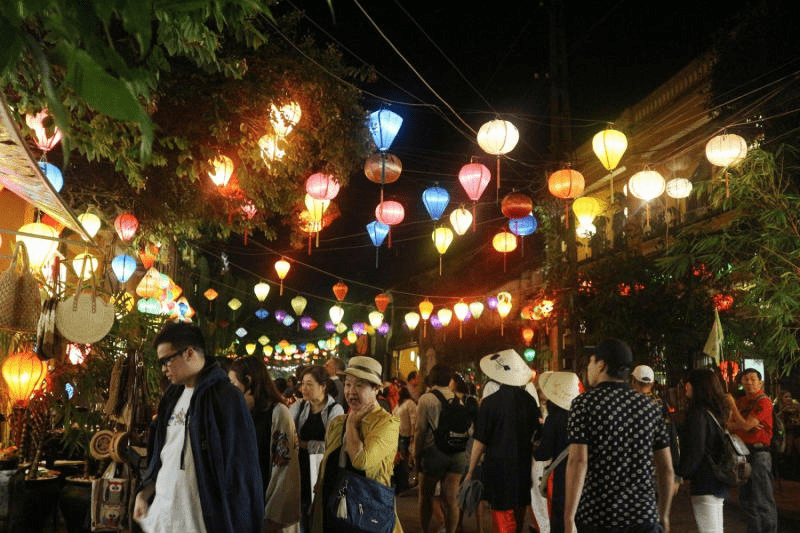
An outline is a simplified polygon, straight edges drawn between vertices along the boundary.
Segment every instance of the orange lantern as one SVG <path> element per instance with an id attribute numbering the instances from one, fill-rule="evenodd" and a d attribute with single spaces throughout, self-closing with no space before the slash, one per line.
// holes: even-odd
<path id="1" fill-rule="evenodd" d="M 501 210 L 504 216 L 511 219 L 527 217 L 530 214 L 533 208 L 533 203 L 530 197 L 522 193 L 516 192 L 512 192 L 505 196 L 501 203 Z"/>
<path id="2" fill-rule="evenodd" d="M 226 187 L 234 171 L 234 166 L 233 162 L 229 157 L 220 154 L 210 162 L 214 169 L 208 173 L 208 174 L 214 184 L 219 187 Z"/>
<path id="3" fill-rule="evenodd" d="M 213 288 L 209 288 L 203 293 L 205 298 L 209 300 L 210 302 L 215 300 L 219 295 L 217 291 Z"/>
<path id="4" fill-rule="evenodd" d="M 530 328 L 525 327 L 522 331 L 523 341 L 524 339 L 526 346 L 530 346 L 531 343 L 534 335 L 534 331 Z"/>
<path id="5" fill-rule="evenodd" d="M 282 295 L 283 293 L 283 280 L 287 275 L 291 267 L 290 263 L 283 258 L 279 259 L 281 260 L 276 261 L 274 267 L 278 276 L 280 280 L 280 290 L 279 294 Z"/>
<path id="6" fill-rule="evenodd" d="M 156 261 L 159 250 L 157 246 L 151 244 L 146 246 L 139 252 L 139 256 L 145 269 L 148 269 L 152 267 Z"/>
<path id="7" fill-rule="evenodd" d="M 585 181 L 583 175 L 579 172 L 569 168 L 565 168 L 555 172 L 548 178 L 548 186 L 550 193 L 559 198 L 568 199 L 575 198 L 583 193 L 585 186 Z M 568 206 L 565 206 L 565 216 L 567 227 L 569 226 L 569 213 Z"/>
<path id="8" fill-rule="evenodd" d="M 30 352 L 15 353 L 7 358 L 2 367 L 2 375 L 7 385 L 10 399 L 15 404 L 24 407 L 28 402 L 32 393 L 43 383 L 47 375 L 47 363 L 39 359 L 37 355 Z"/>
<path id="9" fill-rule="evenodd" d="M 343 301 L 348 291 L 348 286 L 344 282 L 340 281 L 333 286 L 333 291 L 338 301 Z"/>
<path id="10" fill-rule="evenodd" d="M 123 213 L 116 218 L 114 224 L 115 230 L 122 241 L 127 242 L 132 239 L 139 227 L 139 221 L 133 214 L 127 213 Z"/>
<path id="11" fill-rule="evenodd" d="M 371 181 L 378 184 L 384 183 L 389 184 L 398 180 L 402 171 L 402 162 L 397 156 L 384 152 L 372 155 L 365 162 L 364 170 L 366 177 Z"/>
<path id="12" fill-rule="evenodd" d="M 377 295 L 374 300 L 377 308 L 382 314 L 386 309 L 392 298 L 386 293 L 382 293 Z"/>
<path id="13" fill-rule="evenodd" d="M 423 336 L 427 335 L 426 334 L 426 327 L 427 321 L 430 317 L 434 307 L 432 303 L 427 298 L 418 305 L 423 322 Z"/>

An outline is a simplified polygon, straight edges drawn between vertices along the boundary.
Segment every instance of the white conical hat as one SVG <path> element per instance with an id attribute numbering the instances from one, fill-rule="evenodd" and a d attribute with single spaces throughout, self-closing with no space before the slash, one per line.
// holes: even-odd
<path id="1" fill-rule="evenodd" d="M 548 371 L 541 374 L 538 381 L 539 387 L 548 400 L 565 410 L 569 410 L 573 399 L 580 393 L 579 378 L 574 372 L 552 372 Z"/>
<path id="2" fill-rule="evenodd" d="M 491 379 L 501 384 L 516 386 L 523 386 L 531 380 L 531 370 L 518 353 L 512 349 L 507 349 L 483 357 L 480 362 L 480 367 L 484 374 Z"/>

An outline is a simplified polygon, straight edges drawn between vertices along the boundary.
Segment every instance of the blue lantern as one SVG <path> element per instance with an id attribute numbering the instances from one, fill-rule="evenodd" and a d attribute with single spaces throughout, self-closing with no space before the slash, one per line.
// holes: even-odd
<path id="1" fill-rule="evenodd" d="M 389 232 L 389 226 L 380 222 L 376 220 L 366 225 L 367 230 L 370 238 L 374 246 L 380 247 L 387 236 Z"/>
<path id="2" fill-rule="evenodd" d="M 63 178 L 62 173 L 58 167 L 50 163 L 44 162 L 39 162 L 39 167 L 55 191 L 59 193 L 63 185 Z"/>
<path id="3" fill-rule="evenodd" d="M 521 218 L 510 219 L 508 223 L 509 229 L 512 233 L 518 236 L 526 236 L 534 233 L 538 227 L 538 223 L 533 215 L 529 215 Z"/>
<path id="4" fill-rule="evenodd" d="M 290 315 L 287 314 L 281 323 L 285 326 L 291 326 L 295 321 L 294 317 Z"/>
<path id="5" fill-rule="evenodd" d="M 385 151 L 389 149 L 395 138 L 400 128 L 403 121 L 402 117 L 387 109 L 382 109 L 369 114 L 367 124 L 373 140 L 380 151 Z"/>
<path id="6" fill-rule="evenodd" d="M 269 316 L 269 312 L 264 308 L 260 308 L 255 311 L 255 316 L 258 318 L 263 320 Z"/>
<path id="7" fill-rule="evenodd" d="M 65 385 L 65 389 L 68 399 L 72 399 L 74 395 L 75 390 L 74 387 L 71 383 L 67 382 Z"/>
<path id="8" fill-rule="evenodd" d="M 124 283 L 128 281 L 136 270 L 137 266 L 136 260 L 132 257 L 126 254 L 122 254 L 115 257 L 112 261 L 112 269 L 119 282 Z"/>
<path id="9" fill-rule="evenodd" d="M 422 195 L 423 202 L 430 217 L 434 220 L 438 220 L 441 216 L 449 203 L 450 197 L 449 193 L 444 189 L 435 185 L 425 190 Z"/>

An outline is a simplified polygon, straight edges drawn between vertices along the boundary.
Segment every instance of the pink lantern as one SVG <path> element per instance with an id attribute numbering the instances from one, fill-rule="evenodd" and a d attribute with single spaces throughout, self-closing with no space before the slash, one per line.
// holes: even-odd
<path id="1" fill-rule="evenodd" d="M 331 175 L 320 173 L 315 173 L 306 180 L 306 192 L 313 198 L 319 200 L 330 200 L 336 197 L 340 187 L 338 181 Z"/>
<path id="2" fill-rule="evenodd" d="M 478 163 L 470 163 L 462 167 L 459 172 L 459 180 L 461 184 L 468 196 L 473 202 L 473 232 L 476 228 L 476 218 L 475 214 L 476 208 L 476 203 L 486 189 L 491 178 L 491 174 L 489 170 L 485 165 Z"/>
<path id="3" fill-rule="evenodd" d="M 381 223 L 390 226 L 389 239 L 388 247 L 391 247 L 391 226 L 396 225 L 402 222 L 404 218 L 404 207 L 398 202 L 390 200 L 379 203 L 375 210 L 376 219 Z"/>
<path id="4" fill-rule="evenodd" d="M 116 218 L 114 224 L 115 230 L 122 241 L 127 242 L 132 239 L 139 227 L 139 221 L 133 214 L 127 213 L 123 213 Z"/>
<path id="5" fill-rule="evenodd" d="M 52 126 L 52 135 L 48 136 L 44 121 L 49 117 L 48 110 L 46 109 L 34 115 L 26 115 L 26 123 L 34 132 L 36 139 L 35 143 L 40 150 L 47 152 L 51 150 L 59 143 L 62 138 L 62 131 L 56 126 Z"/>

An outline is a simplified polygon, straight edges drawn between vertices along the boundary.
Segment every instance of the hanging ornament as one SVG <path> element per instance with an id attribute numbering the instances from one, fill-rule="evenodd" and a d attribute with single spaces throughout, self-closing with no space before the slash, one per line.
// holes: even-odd
<path id="1" fill-rule="evenodd" d="M 691 193 L 693 186 L 691 181 L 685 178 L 673 178 L 667 182 L 665 186 L 666 194 L 673 199 L 680 199 L 687 198 Z"/>
<path id="2" fill-rule="evenodd" d="M 574 200 L 572 208 L 579 225 L 590 225 L 601 212 L 601 204 L 595 197 L 584 196 Z"/>
<path id="3" fill-rule="evenodd" d="M 376 270 L 378 267 L 379 249 L 387 235 L 389 234 L 390 227 L 376 220 L 371 222 L 366 225 L 367 232 L 372 242 L 376 249 Z"/>
<path id="4" fill-rule="evenodd" d="M 406 325 L 410 331 L 414 331 L 418 325 L 421 317 L 418 313 L 412 311 L 405 314 L 404 319 Z"/>
<path id="5" fill-rule="evenodd" d="M 463 338 L 462 337 L 463 322 L 466 320 L 470 313 L 469 306 L 461 300 L 453 306 L 453 310 L 456 317 L 459 321 L 459 338 Z"/>
<path id="6" fill-rule="evenodd" d="M 644 201 L 646 208 L 646 226 L 650 227 L 650 200 L 654 199 L 661 195 L 665 190 L 665 181 L 663 177 L 659 172 L 652 170 L 642 170 L 633 175 L 628 182 L 628 191 L 635 197 Z"/>
<path id="7" fill-rule="evenodd" d="M 254 314 L 258 319 L 262 320 L 266 319 L 269 315 L 269 311 L 263 307 L 258 309 L 254 312 Z"/>
<path id="8" fill-rule="evenodd" d="M 504 273 L 506 270 L 506 254 L 515 250 L 517 246 L 517 236 L 510 232 L 503 231 L 498 233 L 493 237 L 492 244 L 495 250 L 503 254 L 503 259 Z"/>
<path id="9" fill-rule="evenodd" d="M 399 224 L 404 220 L 404 207 L 398 202 L 389 200 L 380 202 L 376 208 L 375 213 L 377 221 L 382 223 L 390 227 L 389 236 L 388 247 L 391 248 L 391 226 Z"/>
<path id="10" fill-rule="evenodd" d="M 127 213 L 123 213 L 116 218 L 114 224 L 115 230 L 120 239 L 124 242 L 129 242 L 134 236 L 139 226 L 139 221 L 133 214 Z"/>
<path id="11" fill-rule="evenodd" d="M 266 282 L 262 281 L 254 286 L 253 290 L 256 297 L 259 302 L 265 301 L 270 291 L 270 286 Z"/>
<path id="12" fill-rule="evenodd" d="M 449 193 L 445 189 L 435 186 L 426 189 L 422 195 L 423 202 L 428 213 L 431 219 L 435 221 L 441 217 L 449 203 L 450 197 Z"/>
<path id="13" fill-rule="evenodd" d="M 227 156 L 220 154 L 210 161 L 212 169 L 208 174 L 213 183 L 218 187 L 226 187 L 232 176 L 233 175 L 234 167 L 233 161 Z"/>
<path id="14" fill-rule="evenodd" d="M 279 294 L 282 295 L 283 293 L 283 281 L 287 275 L 291 267 L 290 263 L 283 258 L 279 259 L 281 260 L 276 261 L 274 267 L 278 276 L 280 280 L 280 290 Z"/>
<path id="15" fill-rule="evenodd" d="M 206 299 L 210 302 L 215 300 L 219 295 L 217 291 L 212 288 L 208 288 L 203 294 Z"/>
<path id="16" fill-rule="evenodd" d="M 483 303 L 478 301 L 474 301 L 469 304 L 469 309 L 471 314 L 475 319 L 479 319 L 482 314 L 484 307 Z"/>
<path id="17" fill-rule="evenodd" d="M 398 180 L 402 172 L 402 161 L 396 156 L 387 152 L 380 153 L 371 155 L 365 162 L 364 171 L 367 178 L 371 181 L 377 184 L 391 184 Z"/>
<path id="18" fill-rule="evenodd" d="M 262 159 L 267 167 L 270 167 L 272 162 L 280 160 L 285 156 L 285 150 L 281 146 L 285 142 L 274 134 L 264 134 L 258 141 L 258 145 Z"/>
<path id="19" fill-rule="evenodd" d="M 306 307 L 307 303 L 307 299 L 300 295 L 298 295 L 292 299 L 290 303 L 296 315 L 299 316 L 302 314 Z"/>
<path id="20" fill-rule="evenodd" d="M 29 128 L 33 130 L 35 138 L 35 144 L 41 151 L 46 153 L 53 149 L 60 141 L 63 135 L 61 131 L 57 126 L 53 125 L 49 127 L 44 124 L 47 119 L 52 120 L 46 108 L 35 115 L 26 115 L 26 123 Z M 48 136 L 48 129 L 53 133 Z"/>
<path id="21" fill-rule="evenodd" d="M 525 236 L 533 234 L 538 227 L 538 223 L 536 219 L 533 215 L 528 215 L 521 218 L 514 218 L 509 220 L 508 225 L 509 229 L 514 235 L 521 236 Z"/>
<path id="22" fill-rule="evenodd" d="M 340 324 L 343 318 L 344 313 L 344 309 L 340 306 L 334 304 L 329 310 L 329 315 L 334 325 Z"/>
<path id="23" fill-rule="evenodd" d="M 144 247 L 139 253 L 139 256 L 145 269 L 149 269 L 155 264 L 159 250 L 159 248 L 154 245 L 150 244 Z"/>
<path id="24" fill-rule="evenodd" d="M 230 300 L 229 300 L 227 304 L 229 308 L 233 311 L 237 311 L 242 305 L 242 302 L 238 299 L 234 297 Z"/>
<path id="25" fill-rule="evenodd" d="M 382 293 L 377 295 L 374 299 L 376 306 L 380 312 L 385 312 L 386 309 L 392 298 L 386 293 Z"/>
<path id="26" fill-rule="evenodd" d="M 55 253 L 58 245 L 58 235 L 55 229 L 48 225 L 37 222 L 22 225 L 17 232 L 22 233 L 16 236 L 16 241 L 24 243 L 27 252 L 29 265 L 32 271 L 37 271 L 41 269 L 44 264 L 48 262 Z"/>
<path id="27" fill-rule="evenodd" d="M 348 286 L 341 280 L 335 284 L 332 289 L 338 301 L 343 301 L 348 291 Z"/>
<path id="28" fill-rule="evenodd" d="M 383 313 L 379 311 L 371 311 L 368 315 L 368 320 L 370 324 L 373 328 L 377 328 L 383 323 L 384 317 Z"/>
<path id="29" fill-rule="evenodd" d="M 280 138 L 287 136 L 299 122 L 302 116 L 302 111 L 300 105 L 295 101 L 290 101 L 278 107 L 274 102 L 270 106 L 270 123 L 276 136 Z"/>
<path id="30" fill-rule="evenodd" d="M 287 312 L 283 310 L 279 309 L 274 312 L 274 317 L 277 322 L 282 323 L 285 319 L 287 315 Z"/>
<path id="31" fill-rule="evenodd" d="M 734 134 L 723 134 L 714 137 L 707 142 L 706 147 L 706 157 L 714 166 L 724 167 L 733 166 L 742 161 L 746 156 L 748 149 L 746 141 L 741 136 Z"/>
<path id="32" fill-rule="evenodd" d="M 426 327 L 427 321 L 431 316 L 434 307 L 432 303 L 427 298 L 419 304 L 420 315 L 423 321 L 423 336 L 426 336 Z"/>
<path id="33" fill-rule="evenodd" d="M 48 371 L 47 363 L 39 359 L 36 354 L 28 352 L 14 354 L 7 357 L 2 366 L 2 375 L 7 387 L 9 399 L 13 405 L 24 407 L 28 402 L 31 396 L 45 381 Z"/>
<path id="34" fill-rule="evenodd" d="M 60 192 L 63 186 L 63 176 L 61 170 L 56 166 L 50 163 L 42 161 L 38 163 L 40 169 L 52 187 L 56 192 Z"/>
<path id="35" fill-rule="evenodd" d="M 485 190 L 491 178 L 490 170 L 482 164 L 478 163 L 469 163 L 461 168 L 459 172 L 458 178 L 467 195 L 473 202 L 473 207 L 472 211 L 473 219 L 473 231 L 476 231 L 476 203 Z"/>
<path id="36" fill-rule="evenodd" d="M 88 211 L 77 216 L 77 219 L 90 239 L 93 239 L 98 233 L 102 223 L 99 217 L 93 213 Z"/>
<path id="37" fill-rule="evenodd" d="M 337 195 L 340 188 L 338 181 L 331 175 L 320 173 L 315 173 L 306 180 L 306 192 L 313 198 L 317 200 L 333 200 Z"/>
<path id="38" fill-rule="evenodd" d="M 583 175 L 579 172 L 569 168 L 565 168 L 552 173 L 548 180 L 548 185 L 549 191 L 555 196 L 567 200 L 574 198 L 582 194 L 585 186 L 585 181 Z M 565 213 L 566 227 L 569 227 L 569 219 L 568 202 L 565 206 Z"/>
<path id="39" fill-rule="evenodd" d="M 509 314 L 513 304 L 509 301 L 502 300 L 504 301 L 498 301 L 497 307 L 497 311 L 501 318 L 501 336 L 504 335 L 504 321 L 505 317 Z"/>
<path id="40" fill-rule="evenodd" d="M 522 329 L 522 336 L 524 341 L 527 346 L 530 346 L 531 343 L 534 335 L 534 333 L 533 329 L 527 327 Z"/>
<path id="41" fill-rule="evenodd" d="M 452 319 L 453 315 L 453 311 L 446 307 L 438 310 L 436 315 L 441 323 L 443 327 L 447 327 L 450 323 Z"/>
<path id="42" fill-rule="evenodd" d="M 518 130 L 511 122 L 498 119 L 483 124 L 479 130 L 477 137 L 477 141 L 480 147 L 486 152 L 497 157 L 497 196 L 499 199 L 500 179 L 500 156 L 510 152 L 514 149 L 519 140 L 519 134 Z"/>
<path id="43" fill-rule="evenodd" d="M 442 226 L 435 229 L 432 234 L 432 239 L 435 247 L 439 255 L 439 275 L 442 276 L 442 257 L 449 247 L 454 238 L 453 232 L 450 228 Z"/>
<path id="44" fill-rule="evenodd" d="M 72 262 L 73 269 L 78 277 L 83 279 L 84 281 L 92 278 L 93 277 L 99 265 L 99 261 L 96 257 L 89 253 L 79 253 L 74 258 Z"/>
<path id="45" fill-rule="evenodd" d="M 473 217 L 470 211 L 462 206 L 452 211 L 450 217 L 450 221 L 456 234 L 460 236 L 465 234 L 473 222 Z"/>
<path id="46" fill-rule="evenodd" d="M 367 123 L 371 137 L 379 151 L 384 152 L 389 149 L 401 127 L 403 120 L 399 115 L 387 109 L 381 109 L 370 114 Z"/>
<path id="47" fill-rule="evenodd" d="M 530 197 L 522 193 L 516 192 L 512 192 L 505 196 L 501 203 L 501 210 L 504 216 L 510 219 L 521 218 L 531 214 L 533 207 L 533 203 Z"/>
<path id="48" fill-rule="evenodd" d="M 125 254 L 121 254 L 112 259 L 112 270 L 120 283 L 124 283 L 128 281 L 135 272 L 137 267 L 136 260 L 130 256 Z"/>
<path id="49" fill-rule="evenodd" d="M 596 134 L 593 138 L 592 144 L 593 150 L 604 168 L 610 172 L 616 169 L 623 155 L 627 148 L 627 138 L 622 132 L 612 129 L 610 124 L 608 128 Z"/>

